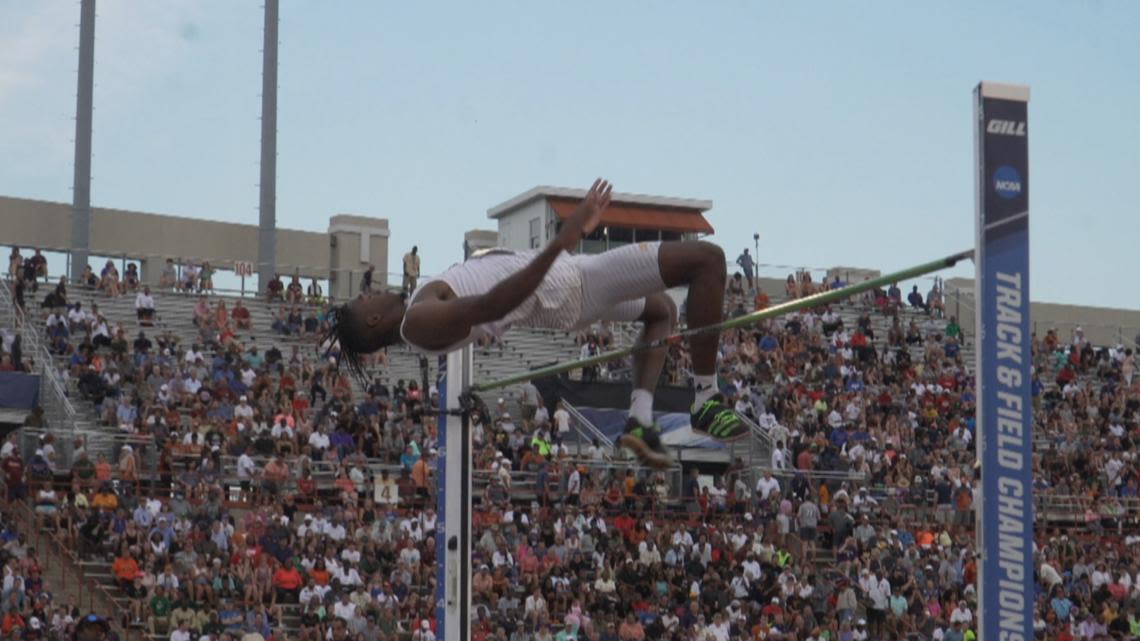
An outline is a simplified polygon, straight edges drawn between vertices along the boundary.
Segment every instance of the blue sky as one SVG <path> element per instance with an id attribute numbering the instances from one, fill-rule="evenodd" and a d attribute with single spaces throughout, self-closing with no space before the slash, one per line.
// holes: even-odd
<path id="1" fill-rule="evenodd" d="M 419 244 L 427 273 L 437 271 L 458 259 L 463 230 L 489 227 L 485 209 L 538 184 L 585 187 L 597 175 L 609 177 L 620 191 L 712 199 L 716 239 L 734 256 L 759 231 L 761 262 L 821 267 L 844 265 L 896 269 L 963 249 L 973 244 L 973 147 L 971 89 L 979 79 L 1031 84 L 1032 294 L 1036 300 L 1140 308 L 1140 294 L 1131 281 L 1140 263 L 1134 248 L 1140 235 L 1140 38 L 1140 2 L 915 3 L 911 2 L 509 2 L 445 3 L 283 0 L 281 15 L 278 225 L 324 231 L 330 214 L 347 212 L 390 218 L 394 269 L 403 249 Z M 100 0 L 97 24 L 93 201 L 96 205 L 256 223 L 257 205 L 261 22 L 260 3 L 228 0 Z M 70 201 L 78 3 L 72 0 L 0 1 L 0 194 Z"/>

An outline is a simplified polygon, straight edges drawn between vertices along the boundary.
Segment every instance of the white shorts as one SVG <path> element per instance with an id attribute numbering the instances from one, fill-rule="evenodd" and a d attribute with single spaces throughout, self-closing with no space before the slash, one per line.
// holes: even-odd
<path id="1" fill-rule="evenodd" d="M 574 256 L 574 261 L 581 274 L 582 306 L 578 327 L 584 327 L 598 321 L 614 321 L 627 322 L 639 320 L 645 308 L 645 297 L 665 291 L 666 287 L 661 275 L 658 257 L 661 242 L 639 242 L 598 254 Z"/>

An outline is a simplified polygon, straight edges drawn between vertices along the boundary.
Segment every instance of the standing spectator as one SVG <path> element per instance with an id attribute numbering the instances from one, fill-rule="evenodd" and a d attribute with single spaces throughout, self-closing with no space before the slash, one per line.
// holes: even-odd
<path id="1" fill-rule="evenodd" d="M 361 292 L 366 293 L 372 291 L 373 275 L 375 269 L 374 265 L 370 264 L 362 276 L 361 287 Z"/>
<path id="2" fill-rule="evenodd" d="M 570 414 L 565 408 L 563 400 L 559 400 L 553 418 L 557 434 L 564 437 L 570 430 Z"/>
<path id="3" fill-rule="evenodd" d="M 143 291 L 137 294 L 135 303 L 137 319 L 140 325 L 148 326 L 152 326 L 155 313 L 155 303 L 150 291 L 149 287 L 144 287 Z"/>
<path id="4" fill-rule="evenodd" d="M 741 268 L 748 283 L 749 291 L 755 290 L 754 276 L 755 264 L 752 257 L 749 253 L 749 249 L 745 248 L 742 254 L 737 258 L 736 262 Z"/>
<path id="5" fill-rule="evenodd" d="M 529 423 L 533 422 L 539 405 L 543 404 L 542 396 L 532 381 L 528 381 L 522 386 L 521 397 L 521 408 L 523 420 Z"/>
<path id="6" fill-rule="evenodd" d="M 19 247 L 13 246 L 10 254 L 9 261 L 8 275 L 9 279 L 16 281 L 20 280 L 22 275 L 23 258 L 20 252 Z"/>
<path id="7" fill-rule="evenodd" d="M 403 279 L 402 288 L 405 292 L 410 293 L 415 290 L 418 278 L 420 274 L 420 259 L 417 246 L 413 246 L 410 252 L 404 255 L 403 260 Z"/>

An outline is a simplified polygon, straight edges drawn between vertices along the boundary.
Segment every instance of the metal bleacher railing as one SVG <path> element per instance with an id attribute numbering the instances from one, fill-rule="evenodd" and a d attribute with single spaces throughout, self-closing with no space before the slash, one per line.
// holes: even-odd
<path id="1" fill-rule="evenodd" d="M 259 288 L 253 284 L 257 279 L 256 264 L 248 288 L 244 277 L 237 273 L 238 266 L 233 260 L 207 257 L 191 257 L 154 254 L 95 254 L 90 255 L 89 263 L 97 274 L 103 265 L 96 262 L 110 260 L 116 263 L 121 279 L 126 275 L 127 264 L 148 261 L 153 265 L 150 269 L 160 272 L 167 259 L 172 258 L 178 281 L 182 280 L 184 270 L 189 266 L 199 268 L 207 262 L 215 272 L 225 274 L 227 278 L 237 279 L 240 284 L 237 288 L 216 287 L 209 290 L 215 293 L 244 297 L 255 297 L 264 293 L 264 286 Z M 314 278 L 325 286 L 325 292 L 328 296 L 327 285 L 336 278 L 347 278 L 347 289 L 355 294 L 359 289 L 366 269 L 332 268 L 328 266 L 289 265 L 281 267 L 280 275 L 284 280 L 297 273 L 302 279 Z M 66 277 L 70 273 L 71 259 L 70 254 L 65 248 L 39 247 L 45 252 L 63 259 L 65 269 L 62 273 L 47 277 L 49 283 L 56 283 L 61 276 Z M 402 274 L 388 271 L 387 266 L 381 266 L 380 272 L 387 274 L 386 286 L 398 290 L 402 284 Z M 421 280 L 431 274 L 420 274 Z"/>
<path id="2" fill-rule="evenodd" d="M 10 310 L 14 325 L 21 335 L 25 354 L 33 357 L 36 373 L 40 374 L 41 404 L 48 414 L 49 419 L 72 429 L 76 427 L 77 413 L 56 374 L 52 358 L 41 338 L 38 325 L 29 318 L 25 311 L 14 303 L 8 282 L 0 288 L 0 295 L 5 309 Z"/>

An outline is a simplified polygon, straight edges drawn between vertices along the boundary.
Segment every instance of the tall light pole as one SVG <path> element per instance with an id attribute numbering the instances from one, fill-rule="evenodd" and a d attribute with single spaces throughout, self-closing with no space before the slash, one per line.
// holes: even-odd
<path id="1" fill-rule="evenodd" d="M 276 273 L 276 201 L 277 113 L 278 31 L 279 13 L 279 0 L 265 0 L 264 27 L 260 175 L 258 258 L 259 289 L 264 289 Z"/>
<path id="2" fill-rule="evenodd" d="M 74 166 L 70 275 L 73 280 L 78 280 L 89 262 L 90 218 L 91 208 L 90 199 L 93 105 L 93 76 L 95 33 L 95 0 L 81 0 L 80 30 Z"/>

